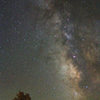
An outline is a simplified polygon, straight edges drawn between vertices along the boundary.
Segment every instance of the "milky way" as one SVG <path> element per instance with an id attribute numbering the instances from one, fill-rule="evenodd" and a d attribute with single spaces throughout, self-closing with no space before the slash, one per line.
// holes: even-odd
<path id="1" fill-rule="evenodd" d="M 18 1 L 12 0 L 0 0 L 0 13 L 1 11 L 0 18 L 0 100 L 10 100 L 14 98 L 16 94 L 19 90 L 29 93 L 32 99 L 33 100 L 92 100 L 99 100 L 100 96 L 99 97 L 100 89 L 100 52 L 100 14 L 99 16 L 100 11 L 99 2 L 95 0 L 65 0 L 16 0 Z"/>

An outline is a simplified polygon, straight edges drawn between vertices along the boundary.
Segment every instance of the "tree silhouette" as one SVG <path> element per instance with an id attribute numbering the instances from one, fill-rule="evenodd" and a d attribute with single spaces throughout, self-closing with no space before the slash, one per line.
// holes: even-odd
<path id="1" fill-rule="evenodd" d="M 12 100 L 31 100 L 31 98 L 29 94 L 27 93 L 28 94 L 24 94 L 24 92 L 19 91 L 19 92 L 15 98 Z"/>

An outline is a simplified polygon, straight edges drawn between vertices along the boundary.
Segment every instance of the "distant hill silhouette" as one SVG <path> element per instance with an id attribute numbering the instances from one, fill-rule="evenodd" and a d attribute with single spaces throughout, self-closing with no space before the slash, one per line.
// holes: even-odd
<path id="1" fill-rule="evenodd" d="M 31 98 L 29 94 L 28 93 L 24 94 L 24 92 L 19 91 L 19 92 L 15 98 L 12 100 L 31 100 Z"/>

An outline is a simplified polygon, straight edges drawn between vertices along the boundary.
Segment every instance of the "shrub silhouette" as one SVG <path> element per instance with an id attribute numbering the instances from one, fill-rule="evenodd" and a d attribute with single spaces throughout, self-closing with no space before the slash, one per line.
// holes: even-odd
<path id="1" fill-rule="evenodd" d="M 31 100 L 31 98 L 29 94 L 27 93 L 28 94 L 24 94 L 24 92 L 19 91 L 19 92 L 15 98 L 12 100 Z"/>

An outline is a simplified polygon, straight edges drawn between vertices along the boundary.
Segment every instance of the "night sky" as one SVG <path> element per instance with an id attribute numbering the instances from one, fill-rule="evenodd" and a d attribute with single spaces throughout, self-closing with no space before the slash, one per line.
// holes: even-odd
<path id="1" fill-rule="evenodd" d="M 16 95 L 17 91 L 23 91 L 30 94 L 32 100 L 100 100 L 100 2 L 92 0 L 52 0 L 0 0 L 0 100 L 12 100 Z"/>

